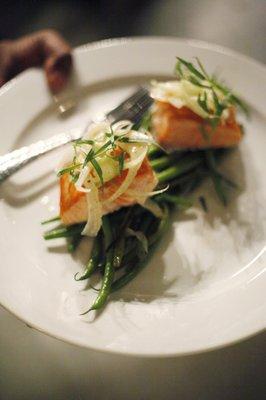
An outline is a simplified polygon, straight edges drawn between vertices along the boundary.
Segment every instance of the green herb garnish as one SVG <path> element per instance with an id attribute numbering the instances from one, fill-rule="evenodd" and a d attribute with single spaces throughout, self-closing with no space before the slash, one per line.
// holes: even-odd
<path id="1" fill-rule="evenodd" d="M 207 119 L 215 119 L 219 122 L 224 110 L 232 106 L 238 107 L 246 114 L 248 114 L 248 106 L 226 86 L 217 80 L 214 76 L 210 76 L 206 71 L 198 58 L 196 58 L 196 65 L 181 58 L 177 57 L 178 60 L 175 69 L 177 75 L 182 79 L 187 80 L 191 83 L 204 89 L 203 95 L 199 95 L 197 101 L 199 105 L 207 115 Z M 207 106 L 207 99 L 210 92 L 212 96 L 214 105 L 213 111 Z M 219 99 L 218 92 L 220 92 L 224 95 L 224 99 L 222 101 Z"/>
<path id="2" fill-rule="evenodd" d="M 74 156 L 71 165 L 61 169 L 58 173 L 59 177 L 66 173 L 69 173 L 73 182 L 76 182 L 82 169 L 86 167 L 89 163 L 93 166 L 102 186 L 104 184 L 103 173 L 101 165 L 101 157 L 108 157 L 114 160 L 118 163 L 119 174 L 121 175 L 125 164 L 126 154 L 127 154 L 119 144 L 125 143 L 148 144 L 152 142 L 150 138 L 139 135 L 130 137 L 126 135 L 133 129 L 130 124 L 126 129 L 128 131 L 124 133 L 117 135 L 114 126 L 110 124 L 109 131 L 103 132 L 100 140 L 94 139 L 96 140 L 78 139 L 73 143 L 74 151 Z M 82 158 L 82 163 L 78 156 L 78 147 Z M 119 155 L 114 150 L 119 149 Z M 86 149 L 86 145 L 90 146 Z"/>

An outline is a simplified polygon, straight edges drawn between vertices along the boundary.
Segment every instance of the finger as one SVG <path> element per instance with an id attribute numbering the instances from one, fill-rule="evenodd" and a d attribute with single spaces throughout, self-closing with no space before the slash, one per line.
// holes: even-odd
<path id="1" fill-rule="evenodd" d="M 9 80 L 9 73 L 10 67 L 12 63 L 11 56 L 10 48 L 12 47 L 12 42 L 10 41 L 1 41 L 0 44 L 0 87 L 4 84 Z"/>
<path id="2" fill-rule="evenodd" d="M 66 53 L 56 54 L 52 55 L 47 58 L 44 65 L 47 81 L 49 86 L 54 93 L 56 93 L 62 90 L 66 84 L 69 78 L 71 72 L 72 66 L 72 60 L 70 52 Z"/>
<path id="3" fill-rule="evenodd" d="M 72 63 L 71 51 L 70 47 L 61 36 L 60 34 L 52 30 L 45 30 L 26 36 L 14 41 L 10 42 L 8 48 L 6 46 L 6 52 L 9 60 L 7 70 L 5 73 L 4 79 L 6 80 L 11 78 L 29 67 L 40 66 L 44 67 L 48 84 L 53 93 L 56 93 L 64 88 L 71 73 Z"/>
<path id="4" fill-rule="evenodd" d="M 51 30 L 47 30 L 39 33 L 39 40 L 42 45 L 44 56 L 44 66 L 48 83 L 48 84 L 53 92 L 56 93 L 62 89 L 65 85 L 70 75 L 72 67 L 72 62 L 71 51 L 70 47 L 58 32 Z"/>

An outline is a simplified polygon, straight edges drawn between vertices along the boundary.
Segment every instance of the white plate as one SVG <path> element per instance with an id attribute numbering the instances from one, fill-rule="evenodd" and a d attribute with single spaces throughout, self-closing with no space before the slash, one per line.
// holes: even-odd
<path id="1" fill-rule="evenodd" d="M 88 252 L 87 243 L 83 243 L 83 250 L 74 258 L 66 253 L 63 240 L 52 244 L 53 250 L 48 250 L 48 243 L 43 241 L 40 221 L 58 212 L 58 188 L 53 170 L 62 154 L 62 150 L 33 163 L 4 184 L 0 190 L 0 208 L 1 228 L 0 303 L 28 324 L 46 333 L 75 344 L 101 350 L 136 355 L 148 355 L 167 356 L 201 351 L 224 345 L 256 333 L 265 327 L 266 317 L 265 295 L 266 283 L 264 246 L 265 242 L 265 108 L 266 76 L 264 67 L 252 60 L 222 48 L 199 42 L 165 38 L 141 38 L 130 40 L 110 40 L 75 49 L 75 85 L 81 95 L 76 113 L 62 120 L 57 116 L 41 72 L 36 70 L 28 71 L 0 90 L 1 153 L 69 128 L 82 125 L 87 119 L 114 106 L 131 91 L 136 84 L 157 77 L 171 76 L 177 55 L 190 59 L 197 55 L 210 71 L 219 71 L 225 79 L 251 106 L 252 118 L 245 123 L 246 134 L 239 148 L 225 160 L 223 168 L 234 179 L 241 184 L 241 189 L 232 196 L 228 208 L 224 209 L 216 199 L 211 184 L 207 181 L 194 196 L 205 193 L 210 211 L 206 215 L 197 204 L 185 214 L 174 217 L 172 227 L 149 266 L 129 285 L 111 298 L 104 312 L 92 322 L 94 316 L 79 317 L 79 313 L 87 308 L 95 294 L 91 291 L 84 291 L 84 283 L 77 283 L 72 279 L 75 272 L 81 270 L 82 262 Z"/>

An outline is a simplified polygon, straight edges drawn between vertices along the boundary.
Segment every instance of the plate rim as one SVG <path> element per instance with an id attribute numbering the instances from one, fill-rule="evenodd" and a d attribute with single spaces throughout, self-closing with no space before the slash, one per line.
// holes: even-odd
<path id="1" fill-rule="evenodd" d="M 74 55 L 78 55 L 89 50 L 98 49 L 116 46 L 128 43 L 147 41 L 153 42 L 160 41 L 170 41 L 177 42 L 189 45 L 194 47 L 198 47 L 207 49 L 211 50 L 241 59 L 254 65 L 258 68 L 262 69 L 262 71 L 266 73 L 266 64 L 249 56 L 238 51 L 222 45 L 192 38 L 168 36 L 159 35 L 145 36 L 140 35 L 140 36 L 109 38 L 105 39 L 97 40 L 80 45 L 73 48 L 72 51 Z M 31 74 L 33 70 L 36 70 L 36 68 L 30 68 L 22 72 L 10 80 L 1 87 L 0 88 L 0 96 L 9 91 L 16 83 L 25 78 L 25 75 Z"/>
<path id="2" fill-rule="evenodd" d="M 189 351 L 183 351 L 164 353 L 157 353 L 155 352 L 151 353 L 129 352 L 121 351 L 114 349 L 99 347 L 94 347 L 89 345 L 85 345 L 75 341 L 71 339 L 67 339 L 62 336 L 58 334 L 53 334 L 47 331 L 42 329 L 31 322 L 24 319 L 4 305 L 0 302 L 0 306 L 6 311 L 16 318 L 21 322 L 26 325 L 26 327 L 51 338 L 62 342 L 68 345 L 76 346 L 81 349 L 85 349 L 91 351 L 117 355 L 118 356 L 145 359 L 170 359 L 180 357 L 185 357 L 189 356 L 209 353 L 209 352 L 218 350 L 218 351 L 224 348 L 231 347 L 250 339 L 258 335 L 266 334 L 265 328 L 258 329 L 259 330 L 229 341 L 225 345 L 224 343 L 213 345 L 208 348 L 204 347 Z"/>
<path id="3" fill-rule="evenodd" d="M 132 42 L 139 42 L 144 41 L 148 42 L 169 41 L 177 42 L 187 44 L 194 47 L 198 47 L 208 49 L 222 53 L 240 58 L 253 64 L 262 69 L 266 72 L 266 64 L 249 56 L 238 51 L 222 45 L 198 39 L 182 37 L 178 37 L 163 35 L 154 35 L 150 36 L 140 35 L 139 36 L 111 38 L 93 41 L 76 47 L 73 50 L 75 54 L 81 53 L 88 50 L 95 49 L 105 48 L 115 46 Z"/>

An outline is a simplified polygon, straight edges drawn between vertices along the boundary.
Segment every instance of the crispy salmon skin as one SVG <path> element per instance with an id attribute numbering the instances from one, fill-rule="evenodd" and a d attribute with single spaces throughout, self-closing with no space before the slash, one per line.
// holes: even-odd
<path id="1" fill-rule="evenodd" d="M 157 142 L 163 147 L 168 150 L 189 149 L 202 149 L 211 147 L 214 148 L 229 147 L 237 145 L 240 141 L 242 137 L 242 131 L 240 126 L 236 121 L 234 108 L 232 107 L 228 110 L 229 114 L 227 119 L 220 122 L 217 127 L 213 129 L 208 122 L 185 106 L 178 108 L 166 102 L 156 101 L 154 107 L 152 114 L 152 127 L 156 137 Z"/>
<path id="2" fill-rule="evenodd" d="M 140 201 L 145 200 L 145 196 L 141 195 L 150 192 L 154 189 L 157 184 L 157 178 L 151 167 L 147 157 L 146 157 L 142 163 L 134 179 L 130 185 L 127 191 L 120 196 L 114 201 L 108 202 L 108 198 L 115 192 L 125 179 L 128 170 L 124 170 L 120 175 L 105 183 L 99 190 L 99 197 L 100 201 L 103 205 L 103 214 L 115 211 L 121 207 L 133 205 L 137 202 L 137 194 L 140 194 Z M 60 177 L 60 216 L 63 223 L 67 225 L 84 222 L 87 220 L 87 202 L 86 193 L 77 191 L 77 190 L 69 174 L 65 174 Z"/>

